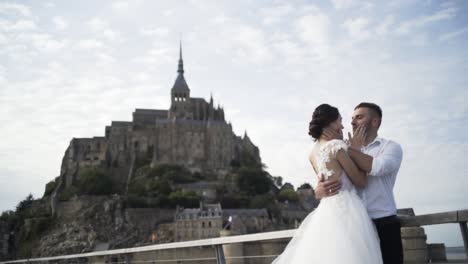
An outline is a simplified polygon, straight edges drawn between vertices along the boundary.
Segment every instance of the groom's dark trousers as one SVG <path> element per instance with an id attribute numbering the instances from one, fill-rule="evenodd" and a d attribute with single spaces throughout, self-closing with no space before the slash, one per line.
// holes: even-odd
<path id="1" fill-rule="evenodd" d="M 380 241 L 380 245 L 384 264 L 403 264 L 403 252 L 401 236 L 401 230 L 400 232 L 401 225 L 399 219 L 394 215 L 381 218 L 373 219 L 379 236 Z"/>

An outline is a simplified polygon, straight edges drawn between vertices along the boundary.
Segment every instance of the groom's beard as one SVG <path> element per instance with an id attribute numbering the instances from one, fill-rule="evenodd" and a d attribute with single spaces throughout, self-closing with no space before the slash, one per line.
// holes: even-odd
<path id="1" fill-rule="evenodd" d="M 371 126 L 372 120 L 370 120 L 365 124 L 364 125 L 366 126 L 366 130 L 365 133 L 368 134 L 371 129 Z M 355 125 L 357 126 L 353 126 L 353 135 L 354 135 L 356 131 L 359 126 L 360 125 Z"/>
<path id="2" fill-rule="evenodd" d="M 368 135 L 370 130 L 371 130 L 371 127 L 372 119 L 368 121 L 366 125 L 366 132 L 365 130 L 366 135 Z"/>

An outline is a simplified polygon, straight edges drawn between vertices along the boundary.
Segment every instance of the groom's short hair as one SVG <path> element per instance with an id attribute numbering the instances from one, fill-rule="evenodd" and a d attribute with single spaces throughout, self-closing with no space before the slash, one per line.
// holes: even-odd
<path id="1" fill-rule="evenodd" d="M 380 107 L 377 104 L 365 102 L 362 102 L 356 106 L 354 110 L 358 109 L 359 108 L 366 108 L 370 109 L 372 113 L 376 115 L 381 119 L 382 119 L 382 111 Z"/>

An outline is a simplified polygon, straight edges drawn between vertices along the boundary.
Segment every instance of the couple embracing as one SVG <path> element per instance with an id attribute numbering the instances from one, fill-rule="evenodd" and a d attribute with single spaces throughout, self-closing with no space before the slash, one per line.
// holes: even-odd
<path id="1" fill-rule="evenodd" d="M 315 189 L 316 197 L 321 199 L 319 206 L 305 218 L 283 253 L 274 260 L 272 264 L 311 264 L 315 263 L 326 264 L 403 264 L 403 256 L 399 222 L 397 216 L 393 189 L 402 159 L 402 149 L 398 143 L 377 136 L 382 120 L 382 110 L 378 105 L 371 103 L 361 103 L 355 107 L 352 120 L 353 135 L 348 134 L 349 139 L 344 142 L 342 119 L 338 109 L 327 104 L 322 104 L 315 109 L 309 127 L 309 135 L 313 137 L 316 143 L 309 157 L 310 163 L 320 179 Z"/>

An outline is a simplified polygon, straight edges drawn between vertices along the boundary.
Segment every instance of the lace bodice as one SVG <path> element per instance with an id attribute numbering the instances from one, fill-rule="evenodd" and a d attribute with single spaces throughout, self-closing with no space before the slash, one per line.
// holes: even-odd
<path id="1" fill-rule="evenodd" d="M 347 151 L 348 147 L 344 141 L 340 140 L 331 140 L 320 147 L 318 154 L 317 161 L 318 173 L 323 176 L 325 180 L 333 175 L 335 171 L 328 169 L 326 165 L 330 160 L 332 158 L 336 158 L 338 151 L 342 149 Z M 349 190 L 354 188 L 351 182 L 347 176 L 344 170 L 340 176 L 342 182 L 342 186 L 341 190 Z"/>
<path id="2" fill-rule="evenodd" d="M 318 165 L 318 173 L 323 176 L 325 180 L 330 177 L 335 173 L 334 171 L 327 168 L 326 165 L 330 160 L 331 157 L 336 158 L 337 153 L 340 149 L 344 149 L 346 151 L 348 147 L 342 140 L 330 140 L 322 146 L 321 146 L 319 151 L 318 154 L 317 167 Z"/>

